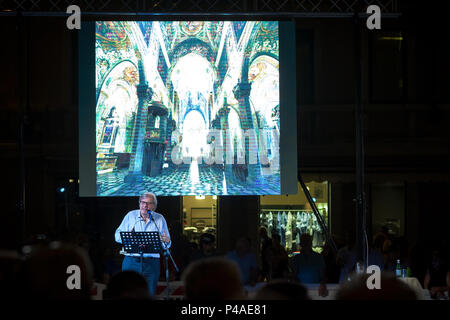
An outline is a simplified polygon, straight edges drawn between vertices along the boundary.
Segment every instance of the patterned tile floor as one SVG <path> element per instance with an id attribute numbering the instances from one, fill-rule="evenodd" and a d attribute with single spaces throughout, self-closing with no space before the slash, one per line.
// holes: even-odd
<path id="1" fill-rule="evenodd" d="M 244 182 L 232 175 L 226 178 L 223 170 L 211 167 L 193 166 L 189 167 L 188 165 L 177 169 L 164 169 L 161 175 L 152 177 L 148 176 L 142 176 L 142 183 L 125 183 L 124 179 L 128 174 L 128 170 L 125 170 L 102 174 L 97 176 L 97 195 L 102 196 L 136 196 L 146 191 L 151 191 L 158 195 L 227 195 L 280 194 L 280 175 L 266 175 L 262 176 L 252 183 L 248 181 Z"/>

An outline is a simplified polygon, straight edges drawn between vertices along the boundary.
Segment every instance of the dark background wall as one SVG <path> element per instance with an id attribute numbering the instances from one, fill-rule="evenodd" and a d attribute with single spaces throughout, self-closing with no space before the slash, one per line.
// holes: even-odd
<path id="1" fill-rule="evenodd" d="M 65 199 L 57 190 L 64 185 L 68 190 L 69 219 L 72 232 L 85 234 L 99 248 L 111 245 L 114 231 L 125 213 L 136 207 L 135 198 L 78 198 L 78 187 L 77 32 L 68 30 L 63 18 L 26 17 L 24 21 L 22 35 L 17 28 L 17 18 L 0 16 L 0 33 L 4 42 L 0 51 L 3 70 L 0 80 L 0 164 L 4 177 L 2 181 L 2 232 L 0 236 L 1 248 L 16 248 L 22 228 L 18 213 L 20 183 L 19 132 L 20 122 L 24 120 L 25 216 L 25 239 L 32 239 L 38 234 L 62 234 L 65 222 Z M 361 43 L 362 89 L 367 195 L 370 201 L 370 184 L 384 182 L 400 182 L 405 184 L 405 233 L 410 242 L 427 241 L 448 233 L 450 211 L 447 203 L 450 191 L 450 134 L 449 129 L 450 103 L 450 48 L 444 19 L 432 16 L 441 12 L 406 6 L 401 18 L 382 19 L 382 31 L 368 31 L 363 25 L 360 31 Z M 297 18 L 297 22 L 298 148 L 299 173 L 331 181 L 331 230 L 342 237 L 347 230 L 355 230 L 355 142 L 354 109 L 355 93 L 354 28 L 351 19 Z M 239 224 L 239 233 L 255 232 L 257 200 L 250 196 L 245 202 L 241 197 L 235 201 L 220 201 L 219 223 L 223 246 L 231 247 L 239 209 L 245 209 L 251 214 L 244 223 Z M 181 199 L 177 197 L 159 198 L 159 211 L 165 213 L 174 230 L 179 230 Z M 388 36 L 401 36 L 402 40 L 377 40 Z M 371 217 L 371 206 L 367 205 L 368 216 Z"/>

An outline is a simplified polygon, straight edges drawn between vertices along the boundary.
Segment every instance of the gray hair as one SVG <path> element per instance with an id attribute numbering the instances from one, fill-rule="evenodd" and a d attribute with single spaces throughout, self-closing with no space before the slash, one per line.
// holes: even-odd
<path id="1" fill-rule="evenodd" d="M 139 198 L 139 202 L 143 199 L 149 197 L 153 197 L 155 204 L 155 210 L 157 206 L 157 199 L 156 195 L 152 192 L 146 192 L 142 194 L 141 194 Z"/>

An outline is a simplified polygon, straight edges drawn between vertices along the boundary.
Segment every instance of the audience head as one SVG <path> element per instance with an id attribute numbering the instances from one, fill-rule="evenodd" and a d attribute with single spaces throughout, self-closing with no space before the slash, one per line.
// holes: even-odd
<path id="1" fill-rule="evenodd" d="M 337 300 L 417 300 L 416 293 L 406 284 L 400 280 L 389 274 L 381 273 L 380 289 L 369 289 L 367 285 L 367 281 L 370 276 L 369 274 L 364 274 L 356 275 L 348 282 L 341 283 L 335 298 Z"/>
<path id="2" fill-rule="evenodd" d="M 90 299 L 93 282 L 93 273 L 92 266 L 87 253 L 83 248 L 70 244 L 59 242 L 52 242 L 47 245 L 39 245 L 32 247 L 26 247 L 25 252 L 28 256 L 25 261 L 22 272 L 22 286 L 25 295 L 35 299 L 56 299 L 60 300 L 83 299 Z M 80 289 L 69 288 L 69 285 L 78 286 L 77 275 L 79 275 L 79 280 Z"/>
<path id="3" fill-rule="evenodd" d="M 236 252 L 240 255 L 244 255 L 249 252 L 250 248 L 250 240 L 246 237 L 240 237 L 236 242 Z"/>
<path id="4" fill-rule="evenodd" d="M 330 243 L 326 242 L 322 247 L 322 256 L 326 257 L 333 256 L 334 256 L 334 252 Z"/>
<path id="5" fill-rule="evenodd" d="M 186 300 L 224 300 L 243 299 L 244 297 L 240 274 L 237 264 L 231 260 L 221 257 L 213 257 L 195 261 L 190 264 L 183 273 L 182 278 L 184 282 L 185 296 Z"/>
<path id="6" fill-rule="evenodd" d="M 300 237 L 300 242 L 301 250 L 307 252 L 311 251 L 312 247 L 312 238 L 309 234 L 305 233 L 302 233 Z"/>
<path id="7" fill-rule="evenodd" d="M 385 242 L 388 238 L 387 237 L 384 233 L 380 232 L 376 233 L 373 240 L 373 247 L 381 251 L 382 251 L 383 247 L 383 246 Z"/>
<path id="8" fill-rule="evenodd" d="M 137 300 L 142 299 L 144 300 L 151 299 L 146 278 L 140 274 L 134 271 L 122 271 L 112 276 L 107 288 L 104 292 L 104 300 Z"/>
<path id="9" fill-rule="evenodd" d="M 19 272 L 22 265 L 22 262 L 17 252 L 12 250 L 6 250 L 0 249 L 0 301 L 15 299 L 20 298 L 21 293 L 17 284 L 19 280 Z"/>
<path id="10" fill-rule="evenodd" d="M 354 231 L 350 230 L 346 230 L 344 234 L 344 240 L 345 244 L 349 250 L 352 250 L 355 244 L 355 238 Z"/>
<path id="11" fill-rule="evenodd" d="M 261 238 L 266 239 L 268 238 L 268 232 L 266 228 L 267 227 L 261 226 L 259 230 L 259 234 Z"/>
<path id="12" fill-rule="evenodd" d="M 214 251 L 215 243 L 215 237 L 213 234 L 207 233 L 203 233 L 200 237 L 199 241 L 200 245 L 200 248 L 204 255 L 212 255 Z"/>
<path id="13" fill-rule="evenodd" d="M 298 282 L 294 282 L 283 279 L 277 279 L 270 282 L 266 284 L 257 291 L 254 297 L 255 300 L 310 300 L 308 293 L 306 288 Z"/>
<path id="14" fill-rule="evenodd" d="M 272 244 L 276 245 L 280 245 L 281 243 L 281 238 L 279 234 L 275 233 L 273 233 L 272 236 Z"/>
<path id="15" fill-rule="evenodd" d="M 439 246 L 434 246 L 431 250 L 431 258 L 430 263 L 431 261 L 431 267 L 435 270 L 439 270 L 443 267 L 444 268 L 448 267 L 445 265 L 449 262 L 447 257 L 446 252 L 448 256 L 448 249 L 445 248 L 441 245 L 437 245 Z"/>

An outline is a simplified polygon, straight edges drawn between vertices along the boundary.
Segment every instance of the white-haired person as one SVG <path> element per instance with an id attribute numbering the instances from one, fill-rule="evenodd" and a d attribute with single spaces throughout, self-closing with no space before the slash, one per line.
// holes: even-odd
<path id="1" fill-rule="evenodd" d="M 139 209 L 133 210 L 127 213 L 115 233 L 115 239 L 117 243 L 122 243 L 120 232 L 124 231 L 127 232 L 134 231 L 139 232 L 143 231 L 148 232 L 153 232 L 155 231 L 160 233 L 160 238 L 164 247 L 169 248 L 171 244 L 170 236 L 166 221 L 163 215 L 154 211 L 157 206 L 157 198 L 155 194 L 150 192 L 145 192 L 139 198 Z M 147 279 L 150 294 L 154 297 L 160 273 L 160 253 L 143 253 L 142 275 Z M 141 273 L 141 258 L 139 253 L 126 253 L 122 265 L 122 270 L 132 270 Z"/>

